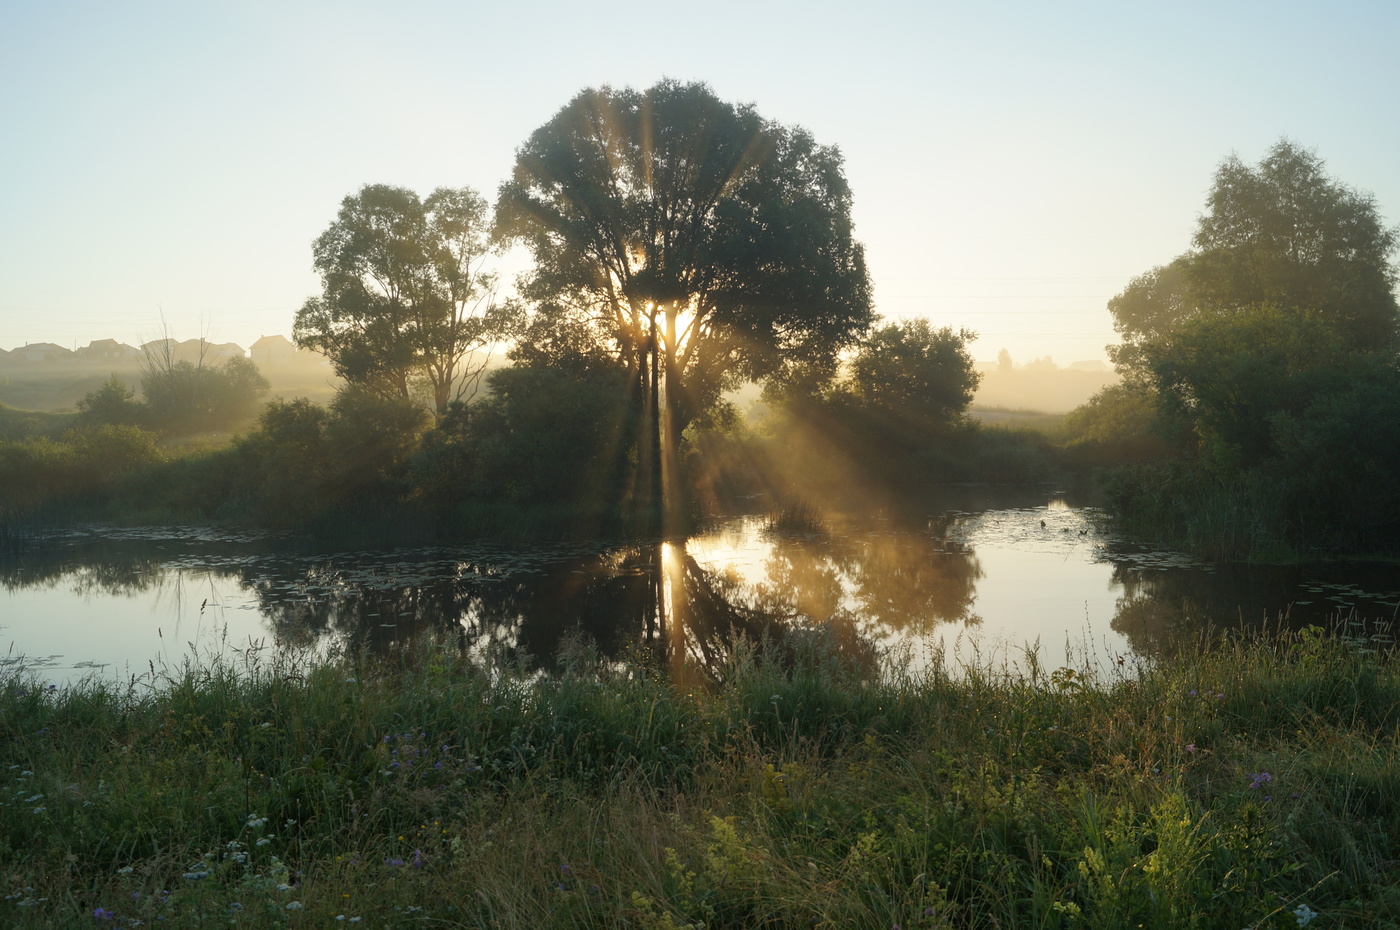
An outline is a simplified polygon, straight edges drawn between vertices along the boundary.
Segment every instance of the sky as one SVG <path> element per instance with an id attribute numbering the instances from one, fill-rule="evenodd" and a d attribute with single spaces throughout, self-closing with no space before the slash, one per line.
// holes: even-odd
<path id="1" fill-rule="evenodd" d="M 1318 151 L 1334 178 L 1373 195 L 1387 223 L 1400 223 L 1400 5 L 1393 2 L 919 2 L 709 2 L 698 4 L 398 2 L 85 2 L 6 0 L 0 4 L 0 349 L 47 341 L 71 347 L 104 337 L 135 344 L 164 334 L 248 345 L 264 334 L 290 334 L 294 312 L 319 289 L 310 244 L 334 219 L 341 200 L 367 183 L 475 188 L 491 199 L 512 168 L 516 148 L 585 86 L 647 87 L 663 77 L 708 83 L 723 100 L 753 104 L 768 119 L 803 126 L 844 155 L 858 237 L 866 247 L 878 313 L 976 331 L 975 358 L 1093 360 L 1116 340 L 1105 303 L 1133 277 L 1186 251 L 1217 164 L 1233 152 L 1253 164 L 1281 137 Z"/>

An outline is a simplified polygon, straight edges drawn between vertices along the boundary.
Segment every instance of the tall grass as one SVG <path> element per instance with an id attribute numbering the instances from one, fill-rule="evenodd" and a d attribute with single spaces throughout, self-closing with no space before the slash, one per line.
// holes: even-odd
<path id="1" fill-rule="evenodd" d="M 29 524 L 20 520 L 0 518 L 0 555 L 13 554 L 26 551 L 34 546 L 34 540 L 33 534 Z"/>
<path id="2" fill-rule="evenodd" d="M 1120 468 L 1103 474 L 1104 491 L 1118 524 L 1127 530 L 1216 561 L 1289 561 L 1322 554 L 1309 548 L 1322 539 L 1301 540 L 1293 523 L 1297 513 L 1279 487 L 1261 478 L 1224 479 L 1172 463 Z"/>
<path id="3" fill-rule="evenodd" d="M 1319 913 L 1318 926 L 1389 927 L 1400 921 L 1394 866 L 1400 847 L 1400 676 L 1381 655 L 1312 629 L 1274 639 L 1217 641 L 1200 652 L 1106 679 L 1070 669 L 929 666 L 929 671 L 874 680 L 813 637 L 788 662 L 761 648 L 739 650 L 718 689 L 687 689 L 643 658 L 610 664 L 575 642 L 549 678 L 433 645 L 374 660 L 352 655 L 321 664 L 271 657 L 187 665 L 139 679 L 55 687 L 31 678 L 0 683 L 0 922 L 13 927 L 156 925 L 562 927 L 1297 927 Z"/>
<path id="4" fill-rule="evenodd" d="M 796 497 L 768 515 L 765 522 L 766 529 L 773 533 L 803 535 L 822 535 L 828 531 L 822 511 L 808 500 Z"/>

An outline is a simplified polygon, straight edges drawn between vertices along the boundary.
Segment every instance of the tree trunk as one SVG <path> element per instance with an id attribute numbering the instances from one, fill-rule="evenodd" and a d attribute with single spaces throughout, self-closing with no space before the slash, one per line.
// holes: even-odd
<path id="1" fill-rule="evenodd" d="M 650 361 L 650 381 L 648 429 L 648 456 L 651 466 L 651 479 L 648 520 L 648 525 L 654 532 L 659 526 L 665 503 L 665 474 L 662 456 L 662 406 L 659 338 L 657 330 L 656 311 L 653 307 L 651 316 Z"/>
<path id="2" fill-rule="evenodd" d="M 677 407 L 682 395 L 676 348 L 677 307 L 668 308 L 666 319 L 666 352 L 664 370 L 664 402 L 661 408 L 658 426 L 659 460 L 665 493 L 661 514 L 663 534 L 669 537 L 681 534 L 684 529 L 684 497 L 679 467 L 679 453 L 682 429 L 678 426 Z"/>

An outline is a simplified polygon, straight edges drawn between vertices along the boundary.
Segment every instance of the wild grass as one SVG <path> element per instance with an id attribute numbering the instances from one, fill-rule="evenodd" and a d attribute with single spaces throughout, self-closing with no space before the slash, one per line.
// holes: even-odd
<path id="1" fill-rule="evenodd" d="M 193 665 L 120 684 L 96 680 L 59 688 L 31 678 L 0 682 L 0 922 L 12 927 L 233 925 L 281 927 L 923 927 L 1301 927 L 1393 927 L 1400 919 L 1395 865 L 1400 847 L 1400 675 L 1381 655 L 1312 629 L 1276 638 L 1226 641 L 1105 680 L 1072 669 L 1007 671 L 932 663 L 925 673 L 869 680 L 814 639 L 788 664 L 759 649 L 741 649 L 716 690 L 680 686 L 645 660 L 604 664 L 582 644 L 573 646 L 550 678 L 462 655 L 439 643 L 378 660 L 348 655 L 323 664 L 267 656 Z"/>
<path id="2" fill-rule="evenodd" d="M 821 535 L 828 532 L 824 516 L 820 508 L 803 498 L 795 498 L 768 515 L 765 522 L 766 529 L 772 533 L 804 535 Z"/>
<path id="3" fill-rule="evenodd" d="M 0 441 L 15 441 L 41 437 L 56 438 L 75 424 L 75 416 L 70 413 L 56 413 L 25 409 L 18 409 L 0 401 Z"/>
<path id="4" fill-rule="evenodd" d="M 969 416 L 978 420 L 985 428 L 1017 431 L 1022 430 L 1040 433 L 1055 438 L 1060 432 L 1066 415 L 1061 413 L 1049 413 L 1038 410 L 1000 406 L 985 407 L 977 406 L 968 411 Z"/>

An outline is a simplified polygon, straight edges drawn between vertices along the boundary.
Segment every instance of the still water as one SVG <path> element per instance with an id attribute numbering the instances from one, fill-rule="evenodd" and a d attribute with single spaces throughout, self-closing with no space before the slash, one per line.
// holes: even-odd
<path id="1" fill-rule="evenodd" d="M 320 655 L 337 648 L 383 649 L 429 631 L 448 636 L 467 649 L 547 664 L 567 635 L 579 629 L 610 657 L 644 647 L 695 670 L 717 672 L 739 637 L 825 636 L 875 665 L 917 667 L 941 654 L 957 663 L 1021 664 L 1032 650 L 1046 668 L 1126 666 L 1194 639 L 1202 630 L 1275 623 L 1365 622 L 1382 631 L 1400 615 L 1400 566 L 1380 563 L 1215 567 L 1138 544 L 1120 534 L 1102 512 L 1049 492 L 1023 489 L 949 488 L 936 500 L 858 516 L 825 515 L 820 531 L 778 532 L 759 514 L 730 515 L 688 539 L 644 544 L 471 545 L 309 552 L 301 542 L 255 533 L 204 527 L 71 527 L 41 535 L 24 552 L 0 556 L 0 674 L 26 668 L 55 683 L 95 675 L 123 677 L 176 669 L 187 659 L 296 648 Z"/>

